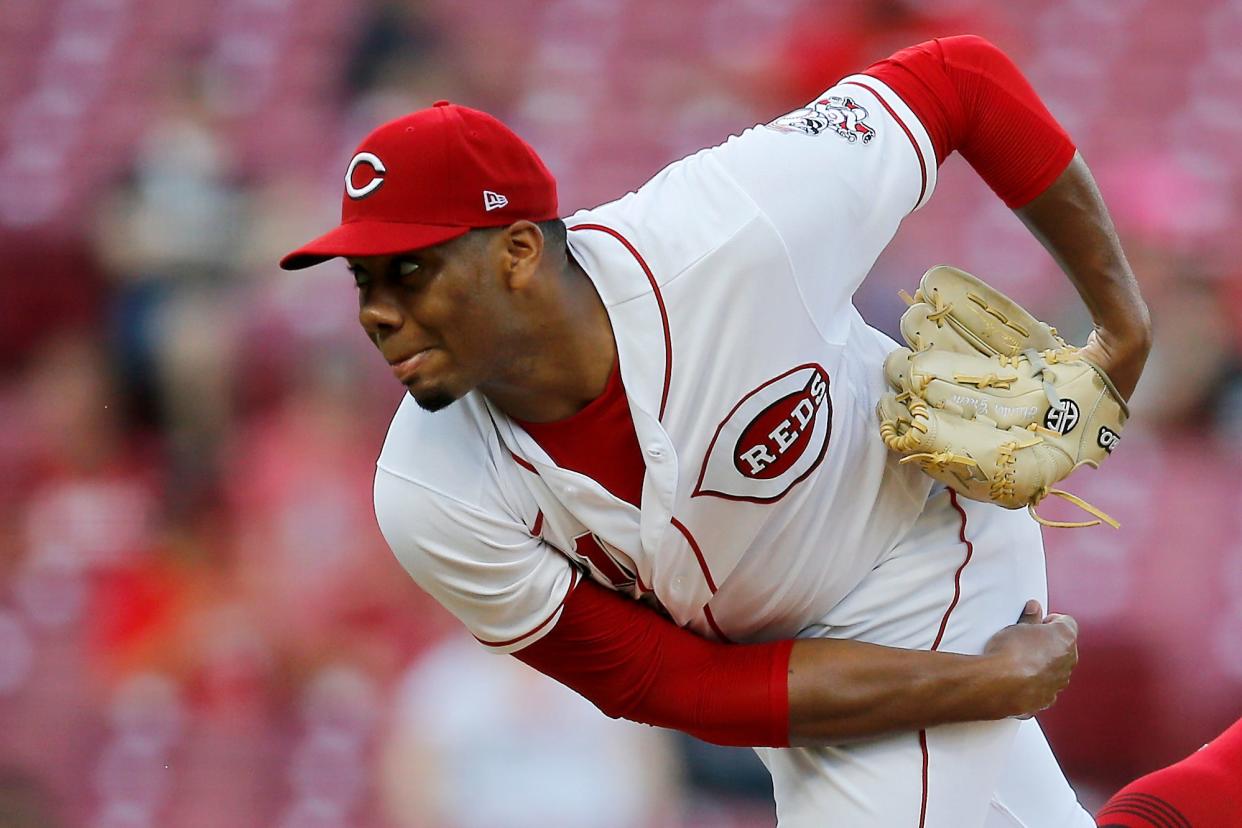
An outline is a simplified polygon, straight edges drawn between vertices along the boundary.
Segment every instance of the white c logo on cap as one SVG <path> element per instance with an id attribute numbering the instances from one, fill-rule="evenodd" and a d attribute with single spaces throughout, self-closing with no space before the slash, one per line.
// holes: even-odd
<path id="1" fill-rule="evenodd" d="M 374 154 L 367 152 L 360 152 L 354 156 L 347 169 L 345 176 L 345 187 L 350 198 L 357 200 L 365 197 L 378 189 L 383 183 L 382 175 L 386 172 L 386 168 L 382 161 Z M 352 178 L 356 168 L 361 164 L 367 164 L 373 168 L 375 175 L 370 182 L 360 188 L 353 186 Z"/>

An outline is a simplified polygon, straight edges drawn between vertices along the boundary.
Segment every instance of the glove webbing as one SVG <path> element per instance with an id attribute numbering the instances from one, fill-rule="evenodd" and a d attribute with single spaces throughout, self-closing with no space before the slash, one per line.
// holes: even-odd
<path id="1" fill-rule="evenodd" d="M 902 288 L 898 294 L 909 306 L 921 301 L 931 305 L 934 309 L 926 314 L 926 318 L 936 324 L 938 328 L 946 321 L 965 338 L 973 342 L 982 352 L 1000 353 L 984 342 L 960 321 L 951 315 L 955 303 L 944 301 L 936 291 L 929 297 L 920 289 L 912 296 Z M 1028 339 L 1031 335 L 1025 328 L 1009 318 L 1001 311 L 989 305 L 985 299 L 974 293 L 967 293 L 968 300 L 978 305 L 981 310 L 996 319 L 1004 326 L 1016 332 L 1024 339 Z M 1055 328 L 1048 327 L 1054 337 L 1061 339 Z"/>

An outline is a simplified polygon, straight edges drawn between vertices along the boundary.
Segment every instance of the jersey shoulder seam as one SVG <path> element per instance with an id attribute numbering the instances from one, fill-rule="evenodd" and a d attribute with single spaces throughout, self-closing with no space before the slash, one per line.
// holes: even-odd
<path id="1" fill-rule="evenodd" d="M 441 499 L 451 503 L 480 517 L 496 519 L 497 515 L 488 512 L 476 505 L 467 502 L 455 496 L 437 489 L 427 483 L 384 466 L 381 462 L 376 462 L 377 471 L 385 473 L 392 477 L 411 484 Z M 504 519 L 509 519 L 513 516 L 505 515 Z"/>
<path id="2" fill-rule="evenodd" d="M 881 78 L 867 73 L 865 70 L 841 78 L 832 88 L 844 85 L 853 85 L 863 89 L 875 98 L 888 113 L 894 123 L 906 130 L 912 129 L 905 123 L 906 119 L 893 110 L 880 93 L 861 84 L 858 79 L 864 79 L 878 86 L 882 91 L 909 111 L 910 119 L 920 132 L 922 141 L 911 130 L 909 134 L 911 147 L 916 160 L 922 169 L 924 181 L 924 191 L 906 214 L 911 215 L 927 204 L 933 196 L 939 182 L 938 167 L 933 144 L 927 128 L 911 105 L 891 86 Z"/>

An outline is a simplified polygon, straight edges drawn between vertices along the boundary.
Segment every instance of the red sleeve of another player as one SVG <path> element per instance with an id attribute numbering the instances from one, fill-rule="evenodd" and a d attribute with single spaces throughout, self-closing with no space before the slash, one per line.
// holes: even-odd
<path id="1" fill-rule="evenodd" d="M 978 36 L 958 36 L 932 40 L 903 50 L 865 70 L 868 75 L 880 79 L 897 92 L 918 117 L 931 137 L 939 164 L 956 149 L 1009 207 L 1020 208 L 1052 184 L 1073 158 L 1076 149 L 1065 130 L 1055 120 L 1016 65 L 992 43 Z"/>
<path id="2" fill-rule="evenodd" d="M 1238 794 L 1242 771 L 1242 719 L 1213 741 L 1180 762 L 1137 779 L 1118 792 L 1099 812 L 1096 823 L 1102 828 L 1235 828 L 1242 825 L 1242 798 Z"/>
<path id="3" fill-rule="evenodd" d="M 608 715 L 679 730 L 718 745 L 788 747 L 788 707 L 787 674 L 792 641 L 747 645 L 723 644 L 705 640 L 679 627 L 650 608 L 587 581 L 576 587 L 554 629 L 541 639 L 513 655 L 519 659 L 584 696 Z"/>

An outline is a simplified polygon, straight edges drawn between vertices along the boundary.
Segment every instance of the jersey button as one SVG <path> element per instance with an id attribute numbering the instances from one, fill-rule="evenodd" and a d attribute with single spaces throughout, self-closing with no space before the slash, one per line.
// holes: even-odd
<path id="1" fill-rule="evenodd" d="M 657 461 L 661 460 L 664 455 L 663 449 L 658 445 L 652 445 L 647 448 L 648 456 Z"/>

